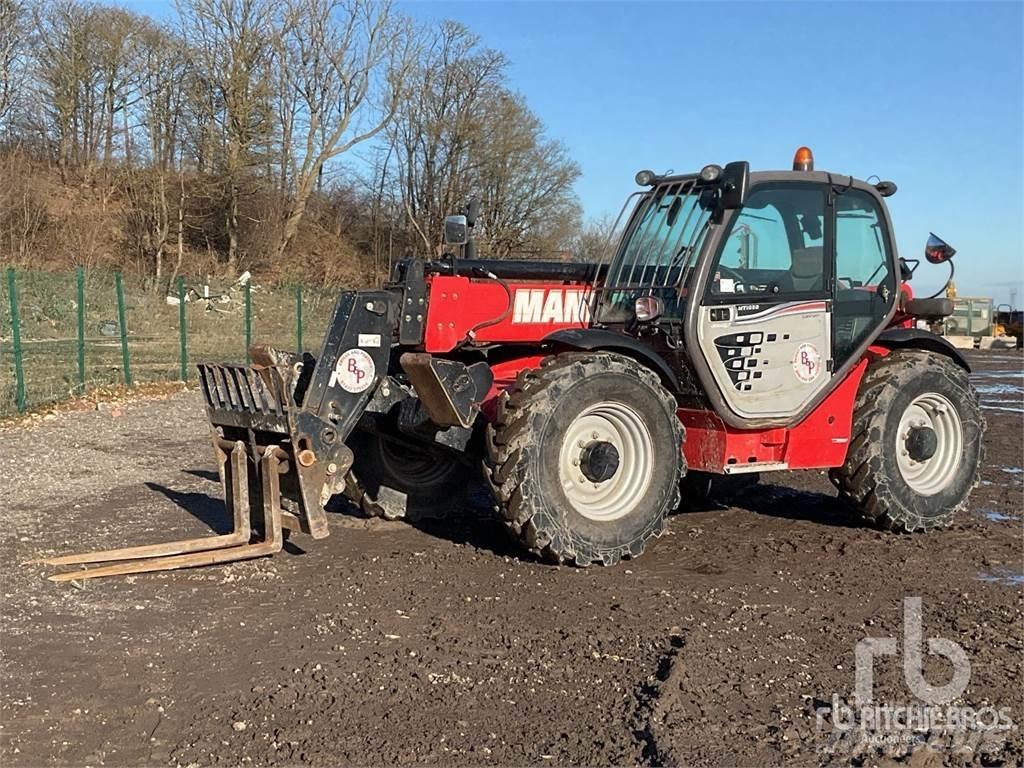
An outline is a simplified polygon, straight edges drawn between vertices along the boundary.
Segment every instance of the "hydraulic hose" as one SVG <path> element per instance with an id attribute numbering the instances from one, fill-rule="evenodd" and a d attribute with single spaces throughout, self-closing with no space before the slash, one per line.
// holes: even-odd
<path id="1" fill-rule="evenodd" d="M 495 281 L 502 287 L 506 294 L 507 300 L 506 307 L 502 313 L 493 319 L 483 321 L 477 324 L 467 331 L 465 340 L 471 342 L 475 339 L 477 333 L 482 329 L 493 326 L 502 322 L 512 313 L 513 307 L 513 294 L 507 282 L 489 270 L 481 268 L 477 268 L 473 270 L 482 276 Z"/>

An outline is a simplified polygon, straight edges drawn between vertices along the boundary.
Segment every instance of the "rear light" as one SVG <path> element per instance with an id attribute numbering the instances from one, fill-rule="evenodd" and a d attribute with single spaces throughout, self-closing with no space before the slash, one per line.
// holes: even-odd
<path id="1" fill-rule="evenodd" d="M 664 305 L 661 298 L 650 296 L 636 298 L 634 305 L 634 311 L 636 318 L 639 322 L 650 322 L 660 317 L 664 309 Z"/>
<path id="2" fill-rule="evenodd" d="M 796 151 L 793 162 L 793 171 L 813 171 L 814 167 L 814 163 L 812 151 L 807 146 L 801 146 Z"/>

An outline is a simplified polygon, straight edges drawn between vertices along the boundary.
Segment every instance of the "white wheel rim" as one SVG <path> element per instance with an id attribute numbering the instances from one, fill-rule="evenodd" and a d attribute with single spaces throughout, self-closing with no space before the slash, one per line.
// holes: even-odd
<path id="1" fill-rule="evenodd" d="M 896 453 L 899 470 L 904 480 L 911 489 L 922 496 L 932 496 L 942 491 L 952 483 L 961 460 L 963 445 L 963 430 L 957 410 L 950 400 L 938 393 L 926 393 L 914 398 L 901 417 L 896 438 Z M 926 460 L 914 461 L 905 445 L 912 428 L 929 428 L 935 432 L 936 446 L 934 454 Z"/>
<path id="2" fill-rule="evenodd" d="M 575 511 L 589 519 L 602 522 L 614 521 L 630 513 L 642 499 L 651 483 L 654 470 L 654 443 L 649 430 L 640 415 L 627 405 L 615 402 L 605 402 L 588 407 L 572 421 L 565 433 L 559 456 L 559 481 L 567 499 Z M 596 442 L 606 442 L 614 445 L 619 457 L 618 467 L 612 476 L 602 482 L 594 482 L 584 475 L 580 465 L 584 448 Z"/>

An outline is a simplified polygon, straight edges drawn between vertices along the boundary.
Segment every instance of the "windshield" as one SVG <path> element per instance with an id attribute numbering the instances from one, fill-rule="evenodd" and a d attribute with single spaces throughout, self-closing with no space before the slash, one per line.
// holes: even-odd
<path id="1" fill-rule="evenodd" d="M 695 178 L 688 177 L 681 180 L 661 184 L 642 196 L 633 211 L 609 268 L 606 282 L 601 291 L 597 320 L 607 322 L 614 322 L 631 313 L 634 298 L 639 295 L 658 295 L 672 301 L 689 268 L 693 266 L 706 232 L 710 211 L 701 204 L 701 195 L 695 191 Z"/>

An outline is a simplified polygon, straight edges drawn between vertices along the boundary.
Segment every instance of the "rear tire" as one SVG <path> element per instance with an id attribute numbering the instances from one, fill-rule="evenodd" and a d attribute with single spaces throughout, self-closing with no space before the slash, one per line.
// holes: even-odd
<path id="1" fill-rule="evenodd" d="M 830 478 L 863 519 L 885 530 L 912 532 L 950 526 L 957 512 L 965 507 L 970 493 L 980 479 L 985 424 L 975 389 L 970 385 L 967 372 L 947 357 L 920 350 L 897 350 L 871 363 L 860 386 L 855 406 L 851 441 L 845 465 L 831 471 Z"/>
<path id="2" fill-rule="evenodd" d="M 641 555 L 649 539 L 662 533 L 666 514 L 680 505 L 679 481 L 685 468 L 681 450 L 684 430 L 676 414 L 676 402 L 652 372 L 628 358 L 608 353 L 569 353 L 546 359 L 539 369 L 523 371 L 499 401 L 495 422 L 488 427 L 488 455 L 484 468 L 508 527 L 530 551 L 554 562 L 609 565 Z"/>
<path id="3" fill-rule="evenodd" d="M 466 465 L 454 457 L 378 433 L 355 430 L 347 441 L 354 454 L 354 463 L 346 479 L 345 496 L 369 516 L 392 520 L 401 519 L 412 522 L 428 519 L 440 519 L 462 512 L 467 494 Z"/>

